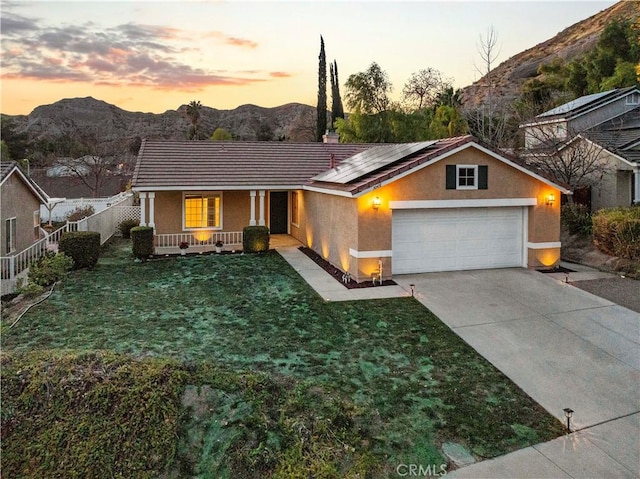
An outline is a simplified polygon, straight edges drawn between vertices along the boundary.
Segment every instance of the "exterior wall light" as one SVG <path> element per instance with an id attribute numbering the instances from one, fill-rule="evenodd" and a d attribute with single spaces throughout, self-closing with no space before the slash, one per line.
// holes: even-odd
<path id="1" fill-rule="evenodd" d="M 571 418 L 574 412 L 572 409 L 568 408 L 564 408 L 563 410 L 567 421 L 567 427 L 568 433 L 571 433 L 572 432 L 570 426 L 570 424 Z"/>
<path id="2" fill-rule="evenodd" d="M 549 194 L 546 199 L 546 205 L 549 206 L 553 206 L 553 205 L 555 201 L 555 196 L 552 192 L 552 194 Z"/>
<path id="3" fill-rule="evenodd" d="M 377 210 L 380 206 L 381 204 L 381 200 L 377 195 L 373 200 L 372 207 L 373 205 L 373 209 Z"/>

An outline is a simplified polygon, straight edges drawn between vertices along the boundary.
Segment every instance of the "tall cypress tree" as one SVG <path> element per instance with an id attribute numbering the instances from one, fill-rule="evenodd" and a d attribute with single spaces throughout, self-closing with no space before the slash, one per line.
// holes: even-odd
<path id="1" fill-rule="evenodd" d="M 337 118 L 344 118 L 344 111 L 339 89 L 338 69 L 336 60 L 330 65 L 331 90 L 332 96 L 332 112 L 331 116 L 332 128 L 335 126 L 335 122 Z"/>
<path id="2" fill-rule="evenodd" d="M 317 110 L 317 120 L 316 141 L 321 142 L 327 128 L 327 105 L 326 82 L 327 78 L 325 53 L 323 37 L 321 35 L 321 45 L 319 57 L 318 97 Z"/>

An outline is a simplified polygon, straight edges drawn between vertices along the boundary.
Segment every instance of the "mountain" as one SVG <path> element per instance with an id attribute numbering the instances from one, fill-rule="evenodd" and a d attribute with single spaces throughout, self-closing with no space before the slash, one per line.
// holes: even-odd
<path id="1" fill-rule="evenodd" d="M 9 120 L 12 124 L 12 128 L 17 134 L 26 133 L 29 142 L 40 140 L 50 140 L 66 135 L 97 139 L 99 143 L 127 142 L 138 138 L 184 140 L 191 123 L 186 114 L 186 105 L 158 114 L 126 111 L 114 105 L 90 97 L 61 100 L 52 104 L 37 107 L 29 115 L 3 116 L 3 120 Z M 296 141 L 313 141 L 315 107 L 296 103 L 291 103 L 273 108 L 265 108 L 253 105 L 244 105 L 232 110 L 220 110 L 203 106 L 200 111 L 199 127 L 209 138 L 215 129 L 221 127 L 229 131 L 235 139 L 246 140 L 267 139 L 271 140 L 284 139 Z M 308 129 L 312 137 L 305 137 Z"/>
<path id="2" fill-rule="evenodd" d="M 531 78 L 540 78 L 537 72 L 540 65 L 550 63 L 553 58 L 560 57 L 566 61 L 570 61 L 580 56 L 594 47 L 598 40 L 606 24 L 615 19 L 625 19 L 637 22 L 640 15 L 640 1 L 620 1 L 607 9 L 569 27 L 559 33 L 552 38 L 514 56 L 505 61 L 491 71 L 492 80 L 494 84 L 493 100 L 497 106 L 510 103 L 518 97 L 523 84 Z M 482 105 L 487 94 L 487 80 L 486 76 L 463 89 L 462 100 L 464 107 L 472 109 Z"/>

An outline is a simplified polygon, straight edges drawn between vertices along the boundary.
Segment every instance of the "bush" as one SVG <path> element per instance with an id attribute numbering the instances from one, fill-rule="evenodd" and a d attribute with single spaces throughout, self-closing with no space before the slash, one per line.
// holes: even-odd
<path id="1" fill-rule="evenodd" d="M 582 236 L 587 236 L 591 234 L 592 230 L 592 217 L 587 207 L 579 204 L 568 204 L 563 206 L 561 212 L 561 218 L 562 224 L 566 227 L 570 234 L 578 234 Z"/>
<path id="2" fill-rule="evenodd" d="M 132 227 L 130 231 L 132 242 L 132 250 L 135 257 L 141 260 L 146 260 L 153 254 L 154 248 L 153 241 L 154 243 L 154 232 L 153 227 L 142 226 Z"/>
<path id="3" fill-rule="evenodd" d="M 29 267 L 28 278 L 29 282 L 43 287 L 51 285 L 60 280 L 73 268 L 74 262 L 72 258 L 63 253 L 47 253 L 36 262 Z"/>
<path id="4" fill-rule="evenodd" d="M 123 238 L 128 239 L 130 238 L 131 229 L 138 226 L 139 225 L 139 221 L 135 220 L 126 220 L 122 222 L 121 222 L 118 227 L 121 233 Z"/>
<path id="5" fill-rule="evenodd" d="M 95 209 L 91 205 L 84 207 L 78 207 L 66 215 L 65 218 L 67 221 L 72 222 L 78 221 L 84 218 L 95 214 Z"/>
<path id="6" fill-rule="evenodd" d="M 269 229 L 265 226 L 248 226 L 243 228 L 243 249 L 245 253 L 252 253 L 269 251 Z"/>
<path id="7" fill-rule="evenodd" d="M 614 256 L 634 260 L 640 260 L 640 207 L 632 207 L 630 208 L 616 208 L 600 210 L 593 217 L 593 236 L 594 244 L 601 250 Z"/>
<path id="8" fill-rule="evenodd" d="M 72 258 L 74 265 L 74 269 L 88 268 L 92 268 L 97 264 L 100 253 L 100 233 L 89 231 L 87 232 L 67 232 L 62 235 L 59 245 L 59 252 L 63 253 Z"/>

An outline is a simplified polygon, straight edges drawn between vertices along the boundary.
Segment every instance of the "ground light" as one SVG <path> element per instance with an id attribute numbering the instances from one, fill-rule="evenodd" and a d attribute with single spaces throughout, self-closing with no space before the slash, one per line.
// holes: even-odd
<path id="1" fill-rule="evenodd" d="M 410 284 L 411 292 L 411 296 L 414 297 L 415 291 L 415 284 Z"/>
<path id="2" fill-rule="evenodd" d="M 568 408 L 564 408 L 563 410 L 567 421 L 567 427 L 568 433 L 572 433 L 570 425 L 571 418 L 574 412 L 572 409 Z"/>

